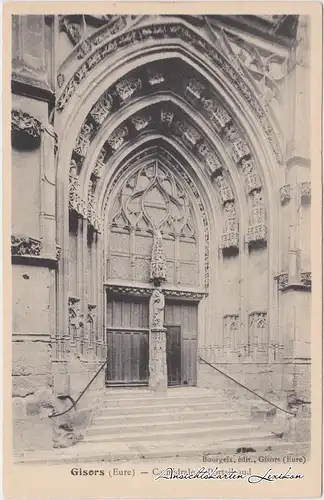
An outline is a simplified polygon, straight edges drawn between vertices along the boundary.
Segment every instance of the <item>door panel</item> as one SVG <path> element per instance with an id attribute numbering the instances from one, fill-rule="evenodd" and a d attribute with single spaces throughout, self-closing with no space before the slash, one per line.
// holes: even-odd
<path id="1" fill-rule="evenodd" d="M 148 310 L 148 302 L 126 297 L 120 298 L 116 297 L 108 301 L 107 308 L 107 326 L 106 331 L 108 363 L 106 373 L 106 385 L 148 385 L 149 347 Z"/>
<path id="2" fill-rule="evenodd" d="M 198 320 L 198 305 L 195 303 L 175 301 L 168 300 L 170 301 L 166 301 L 165 312 L 165 325 L 167 329 L 173 325 L 180 325 L 181 331 L 181 384 L 195 386 L 196 385 L 197 375 L 197 342 Z"/>
<path id="3" fill-rule="evenodd" d="M 169 386 L 181 384 L 181 326 L 167 326 L 166 341 L 167 366 L 168 382 Z"/>

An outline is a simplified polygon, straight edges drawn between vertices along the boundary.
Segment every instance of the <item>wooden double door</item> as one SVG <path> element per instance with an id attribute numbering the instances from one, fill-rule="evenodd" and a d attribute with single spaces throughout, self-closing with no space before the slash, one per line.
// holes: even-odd
<path id="1" fill-rule="evenodd" d="M 147 385 L 149 376 L 149 319 L 148 300 L 135 298 L 121 297 L 109 298 L 107 304 L 106 331 L 108 363 L 106 373 L 106 385 L 113 386 Z M 193 303 L 177 302 L 166 302 L 165 309 L 166 347 L 168 383 L 169 386 L 190 385 L 196 385 L 197 341 L 197 304 Z"/>

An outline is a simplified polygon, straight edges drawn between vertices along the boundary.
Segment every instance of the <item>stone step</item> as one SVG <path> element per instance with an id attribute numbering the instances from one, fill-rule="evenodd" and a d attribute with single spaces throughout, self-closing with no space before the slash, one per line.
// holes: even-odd
<path id="1" fill-rule="evenodd" d="M 84 438 L 84 442 L 111 442 L 124 441 L 128 442 L 135 441 L 167 440 L 172 437 L 175 439 L 185 438 L 185 442 L 191 439 L 198 439 L 201 437 L 211 437 L 215 438 L 215 436 L 224 438 L 239 435 L 243 435 L 247 436 L 257 430 L 257 427 L 252 428 L 251 423 L 234 425 L 229 421 L 228 425 L 224 425 L 217 428 L 213 426 L 207 426 L 203 428 L 175 429 L 165 430 L 167 429 L 158 429 L 155 431 L 148 432 L 144 429 L 139 432 L 124 432 L 120 435 L 116 434 L 112 436 L 111 433 L 96 435 L 89 435 L 89 432 Z"/>
<path id="2" fill-rule="evenodd" d="M 150 460 L 179 457 L 197 459 L 201 465 L 203 455 L 218 455 L 235 456 L 238 448 L 243 447 L 250 447 L 256 450 L 257 454 L 272 456 L 274 453 L 283 455 L 290 453 L 302 455 L 304 450 L 308 447 L 310 443 L 291 443 L 271 437 L 263 431 L 254 432 L 253 439 L 251 436 L 242 438 L 234 437 L 233 440 L 219 437 L 215 443 L 209 439 L 191 443 L 175 440 L 156 443 L 143 441 L 138 443 L 112 442 L 105 442 L 100 445 L 96 443 L 88 443 L 82 442 L 70 448 L 39 452 L 26 452 L 15 458 L 15 464 L 23 463 L 27 465 L 45 464 L 49 465 L 60 464 L 84 464 L 96 462 L 101 464 L 120 461 L 134 461 L 143 459 Z M 240 469 L 248 468 L 248 464 L 242 463 L 235 466 Z M 228 463 L 220 467 L 234 467 L 235 464 Z M 246 454 L 253 459 L 255 452 Z M 209 463 L 209 466 L 217 466 L 217 463 Z M 271 446 L 271 451 L 266 450 Z"/>
<path id="3" fill-rule="evenodd" d="M 168 396 L 153 395 L 149 394 L 146 396 L 141 395 L 125 398 L 127 397 L 119 398 L 116 397 L 112 398 L 103 398 L 102 403 L 105 408 L 111 407 L 115 407 L 122 408 L 120 407 L 141 406 L 146 406 L 150 404 L 154 405 L 158 405 L 162 404 L 166 405 L 181 404 L 187 404 L 197 402 L 216 403 L 224 405 L 228 405 L 229 401 L 224 400 L 220 400 L 214 394 L 210 395 L 209 394 L 201 395 L 195 393 L 193 394 L 173 396 L 168 395 Z"/>
<path id="4" fill-rule="evenodd" d="M 193 410 L 204 410 L 206 411 L 220 409 L 230 409 L 230 405 L 225 402 L 220 403 L 218 402 L 208 402 L 199 400 L 178 402 L 175 398 L 175 402 L 167 402 L 145 401 L 146 404 L 140 405 L 135 404 L 126 406 L 106 406 L 100 410 L 100 415 L 103 416 L 117 415 L 121 417 L 125 415 L 132 414 L 148 413 L 149 411 L 156 412 L 182 412 L 187 408 Z"/>
<path id="5" fill-rule="evenodd" d="M 154 422 L 150 424 L 146 422 L 140 423 L 129 423 L 127 420 L 122 423 L 116 423 L 108 425 L 106 424 L 101 424 L 97 421 L 88 429 L 87 434 L 88 436 L 97 435 L 106 435 L 110 434 L 119 435 L 125 432 L 127 433 L 131 432 L 135 433 L 143 429 L 144 429 L 146 433 L 159 432 L 162 430 L 175 430 L 181 428 L 181 430 L 188 429 L 190 430 L 203 428 L 204 426 L 213 427 L 216 431 L 219 427 L 228 426 L 236 426 L 251 423 L 249 418 L 240 418 L 234 419 L 214 417 L 214 418 L 197 419 L 178 421 L 168 421 Z"/>
<path id="6" fill-rule="evenodd" d="M 238 415 L 238 410 L 232 409 L 219 409 L 207 410 L 203 409 L 192 411 L 183 408 L 182 411 L 163 412 L 155 413 L 150 412 L 146 413 L 132 414 L 124 415 L 122 419 L 122 423 L 151 423 L 153 419 L 154 422 L 175 421 L 185 421 L 188 419 L 208 417 L 212 418 L 217 417 L 221 418 L 228 417 L 233 417 Z M 95 424 L 99 422 L 99 425 L 110 424 L 114 424 L 116 421 L 116 415 L 108 415 L 104 416 L 98 416 L 95 420 Z"/>

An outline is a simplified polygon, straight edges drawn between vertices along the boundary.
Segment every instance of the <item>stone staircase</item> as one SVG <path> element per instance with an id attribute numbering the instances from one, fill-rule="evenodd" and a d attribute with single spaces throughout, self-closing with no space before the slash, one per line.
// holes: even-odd
<path id="1" fill-rule="evenodd" d="M 239 448 L 257 452 L 290 450 L 288 442 L 273 435 L 274 426 L 269 422 L 251 417 L 251 408 L 253 400 L 244 405 L 232 400 L 224 400 L 217 391 L 187 387 L 168 389 L 167 393 L 153 393 L 148 388 L 135 389 L 106 389 L 103 395 L 102 408 L 94 418 L 91 426 L 87 429 L 83 441 L 70 448 L 55 450 L 50 455 L 45 453 L 22 458 L 21 462 L 45 461 L 49 463 L 80 462 L 128 460 L 148 458 L 183 457 L 200 457 L 204 455 L 227 454 L 236 453 Z"/>

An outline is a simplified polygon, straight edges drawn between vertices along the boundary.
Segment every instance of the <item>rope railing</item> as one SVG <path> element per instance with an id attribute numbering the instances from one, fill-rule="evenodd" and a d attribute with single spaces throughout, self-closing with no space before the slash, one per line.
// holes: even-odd
<path id="1" fill-rule="evenodd" d="M 104 363 L 100 366 L 96 373 L 92 378 L 85 388 L 83 390 L 75 401 L 74 400 L 70 395 L 65 398 L 69 398 L 72 402 L 72 406 L 60 413 L 56 413 L 49 415 L 49 418 L 52 418 L 61 416 L 67 413 L 74 408 L 76 411 L 76 406 L 84 394 L 97 377 L 103 368 L 107 365 L 108 361 L 108 359 L 106 359 Z"/>
<path id="2" fill-rule="evenodd" d="M 217 368 L 212 364 L 208 362 L 199 356 L 199 360 L 205 364 L 209 366 L 229 379 L 234 382 L 241 387 L 245 389 L 267 403 L 281 411 L 296 417 L 296 413 L 295 412 L 291 412 L 287 410 L 280 407 L 254 391 L 243 384 L 239 382 L 218 368 Z"/>

